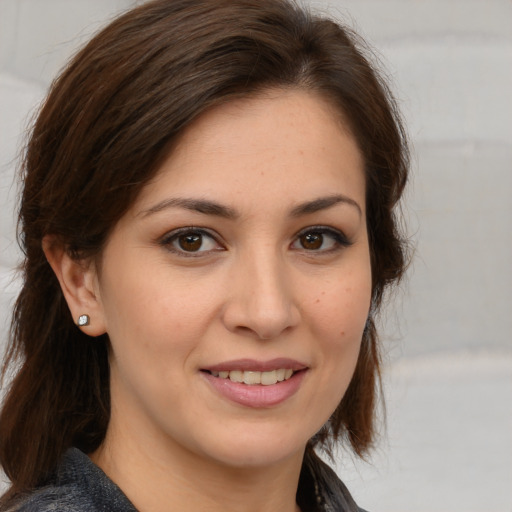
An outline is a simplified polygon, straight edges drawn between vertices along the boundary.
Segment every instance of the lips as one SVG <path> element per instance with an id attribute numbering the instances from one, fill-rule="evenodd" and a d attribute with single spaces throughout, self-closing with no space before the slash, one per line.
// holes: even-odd
<path id="1" fill-rule="evenodd" d="M 275 358 L 275 359 L 264 361 L 259 361 L 251 359 L 238 359 L 215 364 L 203 368 L 203 370 L 211 372 L 216 372 L 237 370 L 244 371 L 258 371 L 263 372 L 281 369 L 290 369 L 294 371 L 298 371 L 307 368 L 307 365 L 294 359 L 286 358 Z"/>
<path id="2" fill-rule="evenodd" d="M 246 359 L 226 362 L 202 369 L 202 374 L 218 394 L 231 401 L 244 406 L 256 408 L 264 408 L 277 405 L 285 401 L 297 392 L 308 369 L 306 365 L 294 360 L 282 358 L 261 362 Z"/>

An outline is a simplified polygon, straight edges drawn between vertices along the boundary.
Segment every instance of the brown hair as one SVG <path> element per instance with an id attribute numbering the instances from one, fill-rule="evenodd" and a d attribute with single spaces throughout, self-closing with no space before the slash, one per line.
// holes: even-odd
<path id="1" fill-rule="evenodd" d="M 323 445 L 346 435 L 356 453 L 362 456 L 372 443 L 377 385 L 379 381 L 379 357 L 374 318 L 387 287 L 401 277 L 405 264 L 404 243 L 393 212 L 406 183 L 408 164 L 405 138 L 393 99 L 364 54 L 356 37 L 333 21 L 311 15 L 286 0 L 155 0 L 125 13 L 94 37 L 72 60 L 53 85 L 33 127 L 23 162 L 23 188 L 19 221 L 19 238 L 25 257 L 22 269 L 24 282 L 14 310 L 8 354 L 4 371 L 16 364 L 16 374 L 6 396 L 0 419 L 0 461 L 12 484 L 8 497 L 37 486 L 56 466 L 65 449 L 73 445 L 90 454 L 102 443 L 109 420 L 110 402 L 107 334 L 93 340 L 76 328 L 56 278 L 42 251 L 42 237 L 53 234 L 75 259 L 99 257 L 110 232 L 157 170 L 180 132 L 209 107 L 273 87 L 312 90 L 326 98 L 346 120 L 364 155 L 367 178 L 367 213 L 373 280 L 372 310 L 364 334 L 358 363 L 348 391 L 327 425 L 310 443 Z"/>

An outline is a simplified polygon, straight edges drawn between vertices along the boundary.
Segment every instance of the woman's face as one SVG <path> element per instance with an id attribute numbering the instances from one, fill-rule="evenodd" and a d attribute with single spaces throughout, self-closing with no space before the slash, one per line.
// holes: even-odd
<path id="1" fill-rule="evenodd" d="M 362 158 L 353 138 L 342 125 L 329 105 L 310 93 L 297 91 L 278 92 L 236 101 L 209 111 L 190 127 L 152 181 L 115 228 L 105 248 L 96 293 L 112 347 L 111 358 L 112 416 L 107 439 L 121 439 L 157 460 L 192 456 L 230 466 L 265 466 L 301 454 L 307 441 L 328 419 L 344 395 L 354 370 L 371 297 L 371 274 L 365 214 L 365 183 Z"/>

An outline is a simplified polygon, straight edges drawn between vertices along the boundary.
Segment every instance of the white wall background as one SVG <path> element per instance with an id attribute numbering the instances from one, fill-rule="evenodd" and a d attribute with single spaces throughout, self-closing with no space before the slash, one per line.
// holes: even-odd
<path id="1" fill-rule="evenodd" d="M 512 0 L 310 0 L 313 6 L 343 19 L 376 46 L 401 102 L 414 146 L 413 180 L 408 194 L 409 225 L 418 248 L 409 283 L 387 327 L 386 346 L 389 356 L 386 377 L 388 400 L 388 433 L 371 464 L 353 463 L 347 454 L 339 454 L 339 471 L 363 508 L 382 512 L 437 511 L 512 512 L 512 54 Z M 15 157 L 28 120 L 53 77 L 74 49 L 116 13 L 137 3 L 129 0 L 0 0 L 0 299 L 0 338 L 5 341 L 9 306 L 17 290 L 12 271 L 18 257 L 14 239 Z"/>

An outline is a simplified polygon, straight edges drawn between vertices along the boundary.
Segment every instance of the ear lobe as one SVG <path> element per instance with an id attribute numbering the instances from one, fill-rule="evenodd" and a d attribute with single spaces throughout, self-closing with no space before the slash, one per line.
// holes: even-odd
<path id="1" fill-rule="evenodd" d="M 91 261 L 77 260 L 71 257 L 64 245 L 53 236 L 44 236 L 42 244 L 43 251 L 58 280 L 75 324 L 81 315 L 88 315 L 90 319 L 89 324 L 80 326 L 83 332 L 91 336 L 98 336 L 106 332 L 103 310 L 101 303 L 95 266 Z"/>

